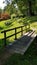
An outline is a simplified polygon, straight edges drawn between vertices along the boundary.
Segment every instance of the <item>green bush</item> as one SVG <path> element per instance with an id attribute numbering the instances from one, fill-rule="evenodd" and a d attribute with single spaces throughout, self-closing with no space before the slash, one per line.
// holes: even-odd
<path id="1" fill-rule="evenodd" d="M 6 27 L 7 26 L 11 25 L 12 22 L 10 21 L 6 21 L 8 22 L 5 22 Z"/>

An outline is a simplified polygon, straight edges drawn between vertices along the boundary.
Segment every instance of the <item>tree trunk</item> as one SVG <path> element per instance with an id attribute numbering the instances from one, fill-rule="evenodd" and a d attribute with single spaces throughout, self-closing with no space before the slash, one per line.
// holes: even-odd
<path id="1" fill-rule="evenodd" d="M 34 15 L 34 12 L 32 12 L 32 2 L 30 1 L 28 1 L 29 7 L 29 15 L 32 16 Z"/>

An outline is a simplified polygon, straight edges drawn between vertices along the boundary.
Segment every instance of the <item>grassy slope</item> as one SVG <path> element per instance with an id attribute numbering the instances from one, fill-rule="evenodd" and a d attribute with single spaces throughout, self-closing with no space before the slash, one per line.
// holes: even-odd
<path id="1" fill-rule="evenodd" d="M 11 21 L 12 20 L 1 21 L 0 23 L 0 27 L 2 27 L 2 29 L 0 29 L 0 39 L 3 38 L 3 34 L 1 34 L 1 31 L 4 30 L 13 28 L 18 27 L 24 24 L 22 22 L 20 23 L 17 21 L 22 21 L 23 18 L 19 18 L 21 19 L 15 19 Z M 34 28 L 36 31 L 37 27 L 37 23 L 36 18 L 36 16 L 34 20 L 34 17 L 26 17 L 24 18 L 26 23 L 26 21 L 30 21 L 31 28 Z M 9 22 L 10 21 L 13 23 L 11 25 L 7 26 L 6 27 L 5 22 Z M 13 32 L 14 34 L 13 30 L 12 32 L 7 33 L 8 35 Z"/>
<path id="2" fill-rule="evenodd" d="M 2 30 L 0 30 L 0 39 L 3 38 L 3 34 L 2 36 L 1 31 L 4 30 L 14 28 L 20 26 L 20 24 L 23 25 L 20 23 L 18 23 L 16 19 L 14 20 L 13 20 L 11 25 L 7 26 L 6 27 L 5 22 L 8 22 L 12 20 L 5 21 L 1 21 L 0 23 L 0 27 L 4 28 Z M 9 34 L 10 34 L 10 33 L 9 32 Z"/>

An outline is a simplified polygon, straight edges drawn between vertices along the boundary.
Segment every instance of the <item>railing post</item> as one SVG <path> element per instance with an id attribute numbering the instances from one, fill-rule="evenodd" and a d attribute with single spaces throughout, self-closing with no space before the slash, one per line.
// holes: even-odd
<path id="1" fill-rule="evenodd" d="M 6 32 L 4 30 L 4 44 L 5 42 L 4 46 L 6 46 Z"/>
<path id="2" fill-rule="evenodd" d="M 21 36 L 23 36 L 23 27 L 21 25 Z"/>
<path id="3" fill-rule="evenodd" d="M 37 44 L 37 35 L 35 40 L 36 42 Z"/>
<path id="4" fill-rule="evenodd" d="M 17 39 L 16 32 L 16 27 L 15 30 L 15 41 Z"/>

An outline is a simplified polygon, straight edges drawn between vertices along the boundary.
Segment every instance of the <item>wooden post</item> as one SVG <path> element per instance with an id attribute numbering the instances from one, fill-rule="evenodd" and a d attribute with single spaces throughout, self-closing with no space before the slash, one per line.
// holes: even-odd
<path id="1" fill-rule="evenodd" d="M 4 46 L 6 46 L 6 32 L 4 32 L 4 44 L 5 42 Z"/>
<path id="2" fill-rule="evenodd" d="M 37 42 L 37 35 L 36 37 L 36 44 Z"/>
<path id="3" fill-rule="evenodd" d="M 16 32 L 16 27 L 15 30 L 15 41 L 17 39 Z"/>
<path id="4" fill-rule="evenodd" d="M 27 33 L 27 26 L 25 26 L 26 30 Z"/>
<path id="5" fill-rule="evenodd" d="M 23 36 L 23 27 L 21 25 L 21 36 Z"/>

